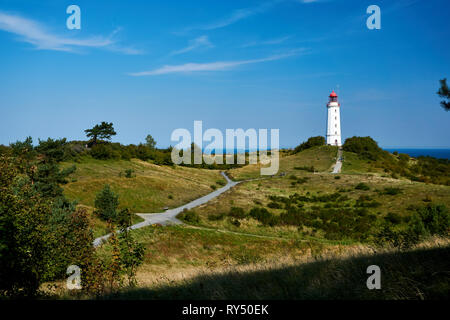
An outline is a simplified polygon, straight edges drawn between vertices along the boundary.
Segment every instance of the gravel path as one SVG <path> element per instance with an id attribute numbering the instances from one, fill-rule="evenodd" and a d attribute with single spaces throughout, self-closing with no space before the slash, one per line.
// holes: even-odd
<path id="1" fill-rule="evenodd" d="M 342 153 L 342 148 L 339 148 L 338 151 L 336 164 L 335 165 L 332 172 L 334 174 L 336 174 L 341 172 L 342 164 L 342 157 L 343 151 Z"/>
<path id="2" fill-rule="evenodd" d="M 145 219 L 145 220 L 129 227 L 129 229 L 138 229 L 147 226 L 155 224 L 167 225 L 170 224 L 181 224 L 182 222 L 175 217 L 185 209 L 191 209 L 198 206 L 203 204 L 215 198 L 226 191 L 230 189 L 236 185 L 241 182 L 232 181 L 223 171 L 221 173 L 227 181 L 227 184 L 223 187 L 204 196 L 179 207 L 172 209 L 170 209 L 160 213 L 136 213 L 141 217 Z M 112 234 L 108 234 L 106 235 L 95 239 L 93 243 L 95 247 L 98 246 L 108 239 Z"/>

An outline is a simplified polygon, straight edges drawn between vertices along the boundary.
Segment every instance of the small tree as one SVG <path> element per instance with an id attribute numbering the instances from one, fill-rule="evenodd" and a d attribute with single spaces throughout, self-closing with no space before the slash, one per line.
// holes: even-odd
<path id="1" fill-rule="evenodd" d="M 96 209 L 96 213 L 103 219 L 112 221 L 116 220 L 117 214 L 117 210 L 119 202 L 118 200 L 118 196 L 111 190 L 109 185 L 105 185 L 104 187 L 96 196 L 94 204 Z"/>
<path id="2" fill-rule="evenodd" d="M 113 126 L 113 123 L 102 122 L 100 125 L 96 124 L 93 128 L 85 130 L 86 135 L 88 138 L 92 138 L 92 145 L 96 145 L 97 144 L 97 140 L 110 140 L 112 136 L 116 135 L 116 131 L 115 133 Z"/>
<path id="3" fill-rule="evenodd" d="M 118 224 L 120 229 L 119 238 L 118 244 L 120 249 L 120 262 L 122 270 L 125 274 L 128 280 L 128 286 L 134 286 L 137 284 L 136 277 L 137 268 L 142 264 L 144 259 L 145 247 L 140 243 L 134 239 L 129 228 L 132 222 L 131 215 L 128 209 L 123 209 L 120 213 L 118 217 Z"/>
<path id="4" fill-rule="evenodd" d="M 449 111 L 450 109 L 450 92 L 448 86 L 446 82 L 446 78 L 445 78 L 441 80 L 440 81 L 441 86 L 439 89 L 437 93 L 439 96 L 447 100 L 448 101 L 443 100 L 442 102 L 441 100 L 441 106 L 447 111 Z"/>
<path id="5" fill-rule="evenodd" d="M 153 137 L 149 134 L 149 136 L 148 134 L 145 140 L 146 140 L 146 146 L 153 150 L 154 148 L 155 150 L 156 142 Z"/>

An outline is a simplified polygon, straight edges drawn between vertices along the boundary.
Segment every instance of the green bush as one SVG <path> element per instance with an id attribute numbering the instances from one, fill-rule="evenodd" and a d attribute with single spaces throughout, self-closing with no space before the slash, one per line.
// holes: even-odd
<path id="1" fill-rule="evenodd" d="M 315 146 L 321 146 L 325 145 L 326 142 L 324 137 L 322 136 L 317 136 L 315 137 L 311 137 L 305 142 L 299 145 L 294 149 L 294 153 L 297 153 L 307 149 L 311 148 Z"/>
<path id="2" fill-rule="evenodd" d="M 386 215 L 385 220 L 388 222 L 392 224 L 397 224 L 401 223 L 402 219 L 402 218 L 399 214 L 390 212 Z"/>
<path id="3" fill-rule="evenodd" d="M 277 217 L 275 216 L 265 208 L 255 207 L 250 210 L 249 215 L 253 218 L 259 221 L 264 225 L 266 225 L 273 226 L 277 224 Z"/>
<path id="4" fill-rule="evenodd" d="M 282 205 L 281 204 L 277 202 L 272 201 L 268 203 L 267 207 L 274 209 L 281 209 L 282 207 Z"/>
<path id="5" fill-rule="evenodd" d="M 177 218 L 188 223 L 192 223 L 195 224 L 200 222 L 200 216 L 194 211 L 188 211 L 186 208 L 185 210 L 177 216 Z"/>
<path id="6" fill-rule="evenodd" d="M 213 221 L 219 221 L 224 219 L 225 215 L 224 213 L 219 213 L 217 214 L 209 214 L 208 216 L 208 220 Z"/>
<path id="7" fill-rule="evenodd" d="M 111 190 L 109 185 L 105 185 L 103 188 L 96 196 L 94 203 L 96 209 L 95 212 L 101 219 L 109 221 L 115 221 L 117 217 L 117 210 L 119 202 L 118 200 L 118 196 Z"/>
<path id="8" fill-rule="evenodd" d="M 298 166 L 293 168 L 296 170 L 303 170 L 309 172 L 315 172 L 315 170 L 314 166 L 302 166 L 298 167 Z"/>
<path id="9" fill-rule="evenodd" d="M 91 259 L 93 238 L 90 227 L 89 214 L 82 208 L 76 209 L 75 203 L 70 203 L 61 195 L 54 197 L 49 194 L 44 195 L 34 188 L 32 172 L 23 171 L 24 164 L 35 165 L 37 158 L 24 158 L 0 157 L 0 299 L 20 297 L 32 297 L 39 294 L 39 288 L 42 283 L 64 279 L 67 267 L 72 263 L 84 267 L 86 262 Z M 52 179 L 46 180 L 42 175 L 41 188 L 46 190 L 45 181 L 49 181 L 53 185 Z"/>
<path id="10" fill-rule="evenodd" d="M 417 213 L 424 225 L 425 230 L 432 235 L 437 234 L 443 236 L 447 235 L 449 231 L 450 225 L 450 215 L 445 205 L 429 205 L 425 207 L 418 209 Z"/>
<path id="11" fill-rule="evenodd" d="M 363 190 L 365 191 L 370 190 L 370 188 L 367 184 L 363 183 L 359 183 L 359 184 L 355 186 L 355 189 L 359 190 Z"/>
<path id="12" fill-rule="evenodd" d="M 229 216 L 239 219 L 242 219 L 246 217 L 246 213 L 243 208 L 237 207 L 231 207 L 229 214 Z"/>
<path id="13" fill-rule="evenodd" d="M 226 185 L 226 182 L 222 180 L 217 180 L 216 183 L 217 185 L 224 186 Z"/>
<path id="14" fill-rule="evenodd" d="M 397 195 L 403 192 L 402 191 L 400 188 L 389 187 L 386 187 L 381 193 L 381 194 L 388 195 Z"/>
<path id="15" fill-rule="evenodd" d="M 235 219 L 232 219 L 231 222 L 231 224 L 237 227 L 240 227 L 241 224 L 239 220 Z"/>
<path id="16" fill-rule="evenodd" d="M 125 177 L 128 178 L 132 178 L 132 173 L 133 175 L 134 171 L 133 169 L 126 169 L 125 172 Z"/>
<path id="17" fill-rule="evenodd" d="M 344 151 L 356 153 L 362 157 L 362 158 L 375 161 L 379 159 L 383 156 L 384 152 L 378 145 L 371 137 L 359 137 L 353 136 L 355 137 L 347 138 L 345 141 L 343 148 Z"/>

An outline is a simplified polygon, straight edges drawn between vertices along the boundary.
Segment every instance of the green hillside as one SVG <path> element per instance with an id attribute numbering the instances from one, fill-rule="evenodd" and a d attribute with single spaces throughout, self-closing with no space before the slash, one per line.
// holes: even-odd
<path id="1" fill-rule="evenodd" d="M 95 196 L 105 184 L 109 184 L 114 192 L 119 195 L 120 207 L 126 207 L 135 213 L 143 213 L 162 212 L 164 207 L 175 207 L 200 197 L 212 191 L 212 186 L 218 187 L 225 182 L 219 171 L 184 167 L 161 166 L 135 159 L 130 161 L 120 160 L 98 160 L 86 158 L 79 163 L 64 163 L 64 167 L 76 164 L 77 170 L 71 177 L 70 182 L 64 186 L 64 193 L 70 200 L 76 200 L 81 204 L 93 207 Z M 126 178 L 126 170 L 132 170 L 131 178 Z"/>

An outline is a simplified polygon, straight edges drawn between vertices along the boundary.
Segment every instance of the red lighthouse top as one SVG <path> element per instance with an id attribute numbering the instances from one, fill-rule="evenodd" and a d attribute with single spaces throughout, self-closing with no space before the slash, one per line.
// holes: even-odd
<path id="1" fill-rule="evenodd" d="M 331 94 L 329 96 L 329 103 L 332 102 L 338 102 L 338 97 L 336 93 L 335 94 L 334 89 Z"/>

